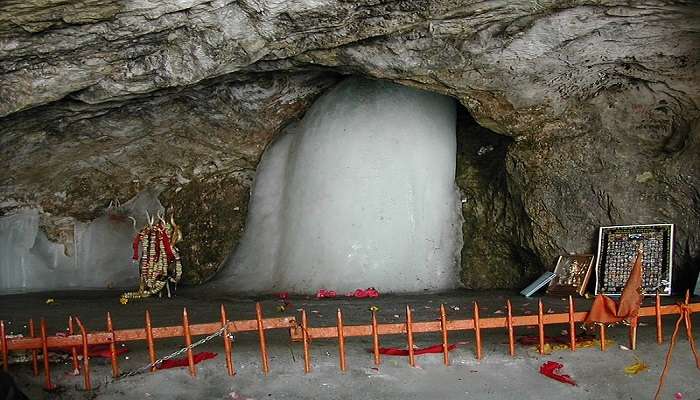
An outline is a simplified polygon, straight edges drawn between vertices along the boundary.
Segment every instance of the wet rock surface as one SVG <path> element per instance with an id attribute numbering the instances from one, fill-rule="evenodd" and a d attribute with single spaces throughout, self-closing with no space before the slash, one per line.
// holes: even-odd
<path id="1" fill-rule="evenodd" d="M 67 217 L 83 221 L 95 218 L 115 198 L 124 201 L 147 187 L 158 186 L 170 194 L 182 186 L 187 196 L 168 195 L 162 200 L 188 202 L 207 190 L 184 189 L 193 180 L 215 187 L 222 179 L 233 180 L 237 193 L 226 207 L 244 209 L 248 198 L 243 193 L 263 149 L 282 126 L 303 113 L 315 97 L 337 81 L 337 73 L 365 75 L 455 96 L 482 127 L 512 139 L 504 151 L 505 176 L 479 190 L 476 183 L 492 176 L 462 157 L 462 189 L 492 210 L 479 209 L 478 203 L 464 203 L 465 220 L 476 224 L 470 234 L 495 238 L 465 247 L 463 258 L 481 258 L 482 270 L 465 270 L 463 278 L 468 287 L 516 286 L 517 270 L 525 277 L 552 263 L 560 253 L 593 251 L 599 225 L 665 222 L 676 223 L 675 259 L 677 284 L 690 287 L 697 272 L 700 241 L 700 82 L 700 8 L 692 2 L 627 3 L 595 1 L 430 2 L 187 1 L 122 3 L 115 0 L 38 2 L 12 0 L 0 5 L 0 215 L 24 207 L 40 208 L 50 236 L 61 241 Z M 191 250 L 192 268 L 211 269 L 225 254 L 202 256 Z M 184 225 L 207 227 L 213 213 L 191 213 Z M 233 243 L 244 215 L 225 239 Z"/>
<path id="2" fill-rule="evenodd" d="M 513 288 L 526 286 L 545 268 L 532 251 L 532 235 L 525 211 L 519 198 L 509 191 L 506 164 L 506 157 L 513 140 L 506 136 L 497 134 L 477 124 L 463 108 L 458 114 L 457 131 L 457 161 L 456 182 L 462 195 L 462 214 L 464 218 L 462 229 L 464 243 L 461 255 L 461 282 L 468 288 Z"/>
<path id="3" fill-rule="evenodd" d="M 182 223 L 183 240 L 177 245 L 181 252 L 181 258 L 187 261 L 188 268 L 183 269 L 183 284 L 200 284 L 214 276 L 242 235 L 246 219 L 248 199 L 251 184 L 249 176 L 239 177 L 235 174 L 225 173 L 193 180 L 178 191 L 166 192 L 163 196 L 164 202 L 171 205 L 172 212 Z"/>

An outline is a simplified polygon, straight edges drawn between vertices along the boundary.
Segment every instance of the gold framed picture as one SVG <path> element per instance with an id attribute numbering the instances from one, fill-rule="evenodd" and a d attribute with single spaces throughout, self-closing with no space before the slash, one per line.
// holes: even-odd
<path id="1" fill-rule="evenodd" d="M 594 256 L 590 254 L 572 255 L 560 256 L 554 270 L 554 277 L 550 283 L 547 290 L 547 294 L 556 295 L 570 295 L 577 294 L 582 296 L 585 292 L 592 273 Z"/>
<path id="2" fill-rule="evenodd" d="M 619 296 L 623 291 L 630 274 L 636 255 L 636 250 L 640 244 L 643 245 L 643 255 L 642 288 L 646 296 L 653 296 L 657 294 L 667 296 L 671 294 L 674 224 L 648 224 L 646 225 L 629 225 L 600 227 L 596 268 L 596 285 L 595 294 L 602 294 L 610 296 Z"/>

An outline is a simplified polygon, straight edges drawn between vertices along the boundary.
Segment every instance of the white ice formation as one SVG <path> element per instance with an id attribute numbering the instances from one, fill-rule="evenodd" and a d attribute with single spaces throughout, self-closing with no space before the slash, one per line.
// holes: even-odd
<path id="1" fill-rule="evenodd" d="M 459 198 L 455 183 L 456 133 L 456 103 L 448 97 L 405 87 L 386 82 L 353 78 L 345 81 L 318 99 L 298 125 L 291 127 L 265 153 L 258 168 L 244 237 L 213 286 L 220 290 L 238 293 L 284 291 L 295 293 L 312 293 L 321 288 L 343 292 L 359 288 L 375 287 L 381 292 L 412 292 L 453 288 L 458 285 L 457 271 L 461 246 L 461 218 Z"/>
<path id="2" fill-rule="evenodd" d="M 70 244 L 73 249 L 68 256 L 64 245 L 51 242 L 40 228 L 40 215 L 38 210 L 32 209 L 22 210 L 14 214 L 0 218 L 0 293 L 72 289 L 93 289 L 111 287 L 138 287 L 138 266 L 131 263 L 132 249 L 132 241 L 135 233 L 131 222 L 127 217 L 132 216 L 138 220 L 137 229 L 146 223 L 146 210 L 152 215 L 163 209 L 157 198 L 157 193 L 146 191 L 120 207 L 108 210 L 104 215 L 89 223 L 76 222 L 72 231 Z"/>

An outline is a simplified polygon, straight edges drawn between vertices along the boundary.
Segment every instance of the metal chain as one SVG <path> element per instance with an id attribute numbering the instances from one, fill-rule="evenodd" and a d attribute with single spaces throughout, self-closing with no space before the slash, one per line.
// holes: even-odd
<path id="1" fill-rule="evenodd" d="M 178 356 L 185 352 L 198 346 L 214 338 L 219 336 L 226 330 L 226 326 L 223 326 L 222 328 L 208 336 L 190 345 L 180 349 L 151 363 L 137 369 L 128 372 L 122 373 L 119 377 L 113 380 L 119 380 L 145 372 L 153 367 L 160 365 L 163 362 Z M 232 338 L 229 333 L 231 340 Z"/>

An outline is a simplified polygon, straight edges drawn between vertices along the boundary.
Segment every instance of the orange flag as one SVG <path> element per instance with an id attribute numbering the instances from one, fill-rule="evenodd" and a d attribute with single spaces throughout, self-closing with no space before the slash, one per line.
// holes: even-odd
<path id="1" fill-rule="evenodd" d="M 636 318 L 643 299 L 642 286 L 642 269 L 643 251 L 641 245 L 637 250 L 637 254 L 629 277 L 621 295 L 619 304 L 609 297 L 605 296 L 601 294 L 597 295 L 586 318 L 586 323 L 615 323 Z"/>

